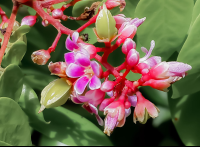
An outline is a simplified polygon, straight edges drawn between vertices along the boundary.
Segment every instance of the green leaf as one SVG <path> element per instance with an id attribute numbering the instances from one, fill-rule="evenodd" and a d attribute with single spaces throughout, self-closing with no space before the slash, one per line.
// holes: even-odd
<path id="1" fill-rule="evenodd" d="M 177 99 L 171 99 L 169 96 L 169 103 L 172 119 L 172 120 L 181 139 L 186 146 L 196 146 L 200 144 L 199 135 L 200 137 L 200 130 L 199 126 L 200 122 L 200 116 L 199 118 L 200 111 L 199 106 L 200 100 L 199 98 L 200 92 L 198 92 L 196 93 L 191 95 L 187 95 L 181 98 Z"/>
<path id="2" fill-rule="evenodd" d="M 107 136 L 99 128 L 89 121 L 83 117 L 73 112 L 62 107 L 56 107 L 58 108 L 53 108 L 44 110 L 44 115 L 46 120 L 51 121 L 51 123 L 49 124 L 39 123 L 33 127 L 36 129 L 36 130 L 48 137 L 59 141 L 67 145 L 73 146 L 77 145 L 86 146 L 98 145 L 99 146 L 108 145 L 112 145 L 112 144 Z"/>
<path id="3" fill-rule="evenodd" d="M 193 6 L 194 6 L 194 2 L 192 1 L 184 0 L 180 1 L 174 0 L 152 0 L 148 1 L 144 0 L 140 0 L 136 8 L 135 16 L 139 18 L 147 17 L 144 23 L 138 28 L 138 33 L 137 33 L 139 40 L 142 45 L 146 47 L 150 44 L 151 40 L 155 40 L 156 45 L 154 50 L 152 54 L 155 55 L 161 56 L 163 60 L 167 60 L 175 51 L 179 50 L 183 43 L 186 37 L 188 29 L 190 24 Z"/>
<path id="4" fill-rule="evenodd" d="M 31 138 L 31 131 L 30 126 L 29 126 L 27 117 L 16 102 L 13 100 L 9 98 L 0 98 L 0 119 L 1 117 L 0 126 L 0 141 L 4 143 L 1 144 L 9 144 L 15 146 L 30 146 L 32 145 Z"/>
<path id="5" fill-rule="evenodd" d="M 30 26 L 26 25 L 24 25 L 20 27 L 11 35 L 9 42 L 13 43 L 14 42 L 15 42 L 24 35 L 28 33 L 30 30 Z"/>
<path id="6" fill-rule="evenodd" d="M 190 25 L 190 29 L 189 29 L 190 31 L 192 27 L 197 18 L 200 13 L 200 8 L 199 10 L 200 6 L 200 0 L 197 0 L 195 3 L 193 10 L 192 16 L 192 20 Z"/>
<path id="7" fill-rule="evenodd" d="M 188 37 L 183 46 L 178 56 L 177 61 L 180 62 L 186 63 L 192 66 L 192 69 L 189 71 L 187 76 L 174 84 L 173 85 L 173 98 L 180 97 L 186 94 L 191 94 L 200 90 L 200 88 L 198 88 L 200 85 L 200 62 L 199 58 L 200 56 L 200 32 L 200 26 L 199 28 L 200 22 L 200 14 L 197 19 L 194 23 L 192 27 L 190 33 L 189 31 Z"/>
<path id="8" fill-rule="evenodd" d="M 40 103 L 38 98 L 36 94 L 33 89 L 29 86 L 24 84 L 23 86 L 22 93 L 20 97 L 19 104 L 20 105 L 22 109 L 26 114 L 29 118 L 29 121 L 33 126 L 38 123 L 36 122 L 41 122 L 46 123 L 46 121 L 44 119 L 43 113 L 42 111 L 39 115 L 38 112 L 40 108 Z"/>
<path id="9" fill-rule="evenodd" d="M 60 142 L 56 140 L 52 139 L 49 138 L 43 135 L 40 139 L 39 146 L 67 146 L 67 145 Z"/>
<path id="10" fill-rule="evenodd" d="M 18 101 L 20 97 L 22 91 L 23 81 L 23 75 L 20 68 L 16 65 L 9 65 L 5 70 L 0 79 L 0 97 L 7 97 L 11 98 L 16 101 Z"/>
<path id="11" fill-rule="evenodd" d="M 25 83 L 27 84 L 34 89 L 41 90 L 45 88 L 43 87 L 45 87 L 51 82 L 56 79 L 56 77 L 51 75 L 46 74 L 43 72 L 38 71 L 35 69 L 22 69 L 22 71 L 24 74 L 25 75 L 24 78 Z"/>
<path id="12" fill-rule="evenodd" d="M 3 59 L 2 64 L 4 67 L 8 66 L 10 64 L 14 64 L 19 65 L 24 56 L 25 55 L 27 46 L 26 45 L 23 41 L 17 41 L 10 49 L 6 55 L 4 55 Z"/>

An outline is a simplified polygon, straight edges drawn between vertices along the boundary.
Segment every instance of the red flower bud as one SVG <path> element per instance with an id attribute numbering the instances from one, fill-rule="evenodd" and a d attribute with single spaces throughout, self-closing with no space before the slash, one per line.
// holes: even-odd
<path id="1" fill-rule="evenodd" d="M 52 17 L 56 19 L 61 19 L 63 15 L 63 11 L 60 9 L 54 9 L 52 12 Z"/>

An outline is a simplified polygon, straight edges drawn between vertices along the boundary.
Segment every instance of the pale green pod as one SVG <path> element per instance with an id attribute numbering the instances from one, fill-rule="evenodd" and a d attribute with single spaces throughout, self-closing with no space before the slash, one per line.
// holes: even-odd
<path id="1" fill-rule="evenodd" d="M 96 28 L 95 30 L 99 40 L 97 41 L 104 42 L 110 42 L 117 34 L 117 28 L 114 26 L 116 26 L 116 22 L 114 18 L 110 12 L 111 11 L 107 10 L 105 3 L 103 6 L 103 9 L 100 11 L 96 20 Z"/>
<path id="2" fill-rule="evenodd" d="M 41 105 L 41 109 L 40 109 L 39 113 L 45 109 L 46 108 L 50 108 L 57 107 L 63 105 L 67 101 L 70 96 L 71 92 L 71 85 L 69 85 L 66 81 L 66 79 L 62 78 L 61 79 L 57 79 L 53 81 L 42 90 L 41 97 L 41 102 L 40 100 Z"/>
<path id="3" fill-rule="evenodd" d="M 146 108 L 145 109 L 144 120 L 142 122 L 140 121 L 141 124 L 146 124 L 147 121 L 150 117 Z"/>

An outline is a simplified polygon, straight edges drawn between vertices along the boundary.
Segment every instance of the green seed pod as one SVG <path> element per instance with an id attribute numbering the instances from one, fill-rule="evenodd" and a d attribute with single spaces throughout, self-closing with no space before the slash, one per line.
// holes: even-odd
<path id="1" fill-rule="evenodd" d="M 70 96 L 71 90 L 71 85 L 69 85 L 66 81 L 66 79 L 62 78 L 61 79 L 57 79 L 53 81 L 43 89 L 41 95 L 41 99 L 40 104 L 41 102 L 41 107 L 39 113 L 43 111 L 46 108 L 50 108 L 57 107 L 63 105 L 67 101 Z"/>
<path id="2" fill-rule="evenodd" d="M 108 42 L 112 41 L 113 37 L 114 39 L 117 33 L 116 23 L 114 18 L 110 12 L 111 11 L 107 10 L 106 6 L 104 3 L 103 8 L 99 13 L 95 24 L 96 24 L 96 29 L 94 29 L 95 32 L 98 38 L 98 41 L 101 42 Z"/>

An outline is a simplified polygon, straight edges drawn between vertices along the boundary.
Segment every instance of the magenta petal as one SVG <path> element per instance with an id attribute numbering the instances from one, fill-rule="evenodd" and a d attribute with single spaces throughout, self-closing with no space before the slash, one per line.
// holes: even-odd
<path id="1" fill-rule="evenodd" d="M 91 66 L 95 75 L 98 76 L 99 76 L 100 72 L 100 69 L 98 68 L 100 68 L 98 63 L 95 61 L 91 61 Z"/>
<path id="2" fill-rule="evenodd" d="M 101 82 L 99 78 L 94 75 L 90 81 L 89 86 L 90 89 L 92 90 L 99 89 L 101 86 Z"/>
<path id="3" fill-rule="evenodd" d="M 77 99 L 82 102 L 82 103 L 87 102 L 91 99 L 91 97 L 85 96 L 77 96 Z"/>
<path id="4" fill-rule="evenodd" d="M 78 49 L 79 48 L 77 44 L 70 39 L 70 34 L 67 38 L 66 43 L 66 48 L 71 51 L 75 50 L 73 49 Z"/>
<path id="5" fill-rule="evenodd" d="M 111 92 L 107 92 L 107 94 L 109 97 L 113 97 L 113 91 L 109 91 Z"/>
<path id="6" fill-rule="evenodd" d="M 93 105 L 89 103 L 89 106 L 92 112 L 93 113 L 94 113 L 98 122 L 100 126 L 103 126 L 104 123 L 100 116 L 98 114 L 98 109 Z"/>
<path id="7" fill-rule="evenodd" d="M 71 63 L 68 67 L 66 71 L 67 76 L 72 77 L 70 78 L 75 78 L 80 77 L 85 74 L 84 73 L 85 68 L 73 63 Z"/>
<path id="8" fill-rule="evenodd" d="M 135 95 L 131 96 L 128 96 L 128 99 L 132 106 L 135 107 L 136 107 L 137 103 L 137 96 Z"/>
<path id="9" fill-rule="evenodd" d="M 65 61 L 69 66 L 70 63 L 74 63 L 75 62 L 74 53 L 72 52 L 68 52 L 70 53 L 67 53 L 64 55 Z"/>
<path id="10" fill-rule="evenodd" d="M 76 92 L 79 94 L 82 94 L 84 91 L 86 87 L 90 80 L 87 76 L 82 76 L 84 77 L 79 78 L 76 82 L 74 87 Z"/>
<path id="11" fill-rule="evenodd" d="M 89 106 L 85 104 L 81 106 L 90 113 L 93 113 Z"/>
<path id="12" fill-rule="evenodd" d="M 72 97 L 71 99 L 74 103 L 79 104 L 84 103 L 82 102 L 76 97 Z"/>
<path id="13" fill-rule="evenodd" d="M 78 52 L 75 57 L 75 59 L 79 65 L 80 63 L 81 66 L 85 66 L 86 67 L 90 65 L 90 56 L 87 55 L 87 54 L 80 52 Z"/>
<path id="14" fill-rule="evenodd" d="M 76 44 L 79 36 L 79 33 L 78 32 L 74 32 L 72 36 L 73 43 L 74 41 Z"/>

